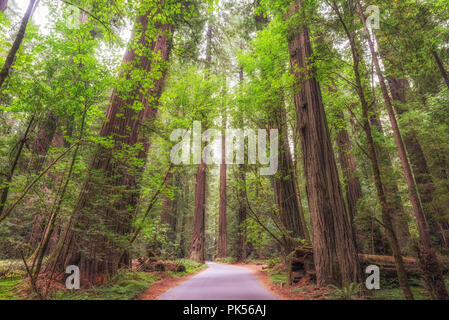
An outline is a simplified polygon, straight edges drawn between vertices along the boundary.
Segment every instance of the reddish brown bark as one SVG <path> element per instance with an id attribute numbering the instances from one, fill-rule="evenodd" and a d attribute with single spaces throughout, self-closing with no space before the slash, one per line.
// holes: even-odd
<path id="1" fill-rule="evenodd" d="M 295 183 L 296 177 L 290 148 L 288 138 L 286 112 L 285 108 L 282 104 L 277 111 L 276 109 L 270 118 L 275 119 L 276 126 L 280 131 L 278 158 L 279 167 L 274 179 L 275 200 L 279 209 L 279 213 L 280 219 L 287 231 L 291 233 L 291 236 L 306 239 L 306 233 L 308 233 L 297 187 Z"/>
<path id="2" fill-rule="evenodd" d="M 190 259 L 196 261 L 201 262 L 205 261 L 205 212 L 206 198 L 207 176 L 207 165 L 202 162 L 198 165 L 196 177 L 195 196 L 194 221 L 193 232 L 190 250 Z M 211 59 L 212 59 L 211 54 L 212 27 L 209 23 L 207 34 L 206 57 L 207 66 L 210 67 Z"/>
<path id="3" fill-rule="evenodd" d="M 45 118 L 41 124 L 35 139 L 32 145 L 31 149 L 33 154 L 30 160 L 29 168 L 34 171 L 40 171 L 43 165 L 49 149 L 52 143 L 56 130 L 56 117 L 50 112 L 48 112 L 45 117 Z"/>
<path id="4" fill-rule="evenodd" d="M 173 217 L 172 214 L 173 207 L 172 200 L 166 193 L 162 194 L 162 208 L 161 221 L 166 224 L 170 227 L 172 226 Z M 173 172 L 169 172 L 166 177 L 167 185 L 171 185 L 173 181 Z"/>
<path id="5" fill-rule="evenodd" d="M 388 91 L 385 79 L 381 70 L 379 60 L 369 31 L 367 27 L 366 21 L 361 4 L 358 0 L 357 6 L 360 17 L 364 27 L 365 32 L 368 36 L 368 43 L 375 68 L 390 121 L 396 145 L 399 155 L 409 193 L 409 196 L 418 225 L 418 230 L 423 243 L 422 258 L 422 266 L 427 279 L 427 283 L 431 291 L 437 299 L 447 300 L 449 297 L 445 285 L 441 270 L 440 263 L 432 247 L 430 234 L 428 225 L 426 221 L 423 209 L 420 202 L 418 193 L 413 176 L 399 128 Z"/>
<path id="6" fill-rule="evenodd" d="M 9 74 L 11 68 L 15 60 L 18 51 L 20 47 L 25 36 L 25 32 L 30 18 L 31 18 L 35 6 L 38 2 L 38 0 L 30 0 L 28 7 L 25 14 L 23 18 L 18 32 L 11 48 L 6 58 L 5 62 L 1 71 L 0 72 L 0 89 L 7 78 Z"/>
<path id="7" fill-rule="evenodd" d="M 291 69 L 295 77 L 295 90 L 294 99 L 298 120 L 298 126 L 301 140 L 308 199 L 312 220 L 314 257 L 316 269 L 317 283 L 322 286 L 332 283 L 339 285 L 346 283 L 358 282 L 361 280 L 360 267 L 340 185 L 336 163 L 330 139 L 329 131 L 322 101 L 320 86 L 314 75 L 314 69 L 310 64 L 310 59 L 313 55 L 307 27 L 303 22 L 302 24 L 290 30 L 289 41 L 289 48 Z M 301 11 L 302 3 L 298 1 L 292 5 L 288 16 L 296 14 Z"/>
<path id="8" fill-rule="evenodd" d="M 37 245 L 42 238 L 46 218 L 39 214 L 36 214 L 33 220 L 33 223 L 29 237 L 29 242 L 32 248 L 36 248 Z M 42 126 L 35 140 L 35 143 L 33 143 L 33 149 L 34 147 L 37 153 L 37 150 L 42 151 L 45 147 L 40 143 L 36 143 L 36 139 L 41 141 L 46 138 L 49 138 L 46 131 L 42 129 L 46 126 Z M 64 144 L 64 137 L 63 132 L 59 131 L 54 136 L 52 144 L 51 144 L 53 148 L 62 148 Z M 58 228 L 52 237 L 52 241 L 49 247 L 48 251 L 51 252 L 55 247 L 55 243 L 52 242 L 58 239 L 55 234 L 58 233 L 59 235 L 59 228 Z M 50 185 L 53 186 L 55 182 L 62 178 L 48 172 L 48 175 L 51 180 Z M 37 156 L 34 159 L 37 162 L 33 162 L 33 159 L 29 162 L 36 164 L 39 161 L 39 166 L 37 166 L 37 172 L 41 169 L 45 159 L 38 161 Z M 46 156 L 49 147 L 47 145 L 47 149 L 43 155 Z M 39 150 L 38 146 L 43 146 L 44 148 L 40 149 Z"/>
<path id="9" fill-rule="evenodd" d="M 237 192 L 238 204 L 238 211 L 237 215 L 238 221 L 238 229 L 239 233 L 238 238 L 238 242 L 237 259 L 240 261 L 244 261 L 247 257 L 248 249 L 246 237 L 246 229 L 247 209 L 246 198 L 247 200 L 246 191 L 246 178 L 245 165 L 241 164 L 238 170 L 238 188 Z"/>
<path id="10" fill-rule="evenodd" d="M 410 237 L 410 230 L 408 224 L 407 218 L 397 183 L 391 176 L 394 171 L 393 163 L 389 152 L 380 143 L 375 143 L 376 152 L 379 154 L 378 159 L 384 186 L 385 192 L 387 199 L 387 204 L 389 208 L 391 217 L 402 254 L 408 246 Z M 371 127 L 376 128 L 382 139 L 384 138 L 384 130 L 377 111 L 372 108 L 369 110 Z"/>
<path id="11" fill-rule="evenodd" d="M 238 167 L 237 189 L 238 209 L 237 217 L 238 223 L 238 230 L 237 257 L 237 261 L 244 261 L 247 257 L 248 249 L 246 237 L 246 229 L 247 209 L 247 205 L 246 201 L 247 197 L 246 192 L 246 170 L 244 164 L 240 164 Z M 239 79 L 240 85 L 243 81 L 243 69 L 241 66 L 239 73 Z M 243 127 L 243 120 L 241 120 L 240 126 Z"/>
<path id="12" fill-rule="evenodd" d="M 176 241 L 176 234 L 175 234 L 177 219 L 176 215 L 177 205 L 176 197 L 173 198 L 165 193 L 162 193 L 162 204 L 161 221 L 167 226 L 167 230 L 165 234 L 170 241 Z M 175 186 L 175 174 L 170 170 L 167 174 L 166 179 L 166 185 L 172 188 Z"/>
<path id="13" fill-rule="evenodd" d="M 343 179 L 345 186 L 345 191 L 350 221 L 357 246 L 360 250 L 360 244 L 357 240 L 358 236 L 356 225 L 354 220 L 357 214 L 357 205 L 358 201 L 362 196 L 362 191 L 360 183 L 356 173 L 356 164 L 348 132 L 344 126 L 337 133 L 337 143 L 340 163 L 343 175 Z M 337 112 L 337 117 L 340 121 L 340 125 L 346 126 L 344 125 L 346 124 L 343 112 Z"/>
<path id="14" fill-rule="evenodd" d="M 225 142 L 225 136 L 223 131 L 222 137 L 222 141 L 221 152 L 222 162 L 220 165 L 220 178 L 219 195 L 220 199 L 219 202 L 219 219 L 218 242 L 218 248 L 217 257 L 222 258 L 227 257 L 227 222 L 226 209 L 227 205 L 226 172 L 225 155 L 226 157 Z M 226 121 L 224 118 L 223 124 L 226 125 Z"/>
<path id="15" fill-rule="evenodd" d="M 194 261 L 203 262 L 205 261 L 205 215 L 206 193 L 206 180 L 207 168 L 206 164 L 203 163 L 198 166 L 196 177 L 195 196 L 195 205 L 193 227 L 193 234 L 191 242 L 190 255 L 190 259 Z"/>

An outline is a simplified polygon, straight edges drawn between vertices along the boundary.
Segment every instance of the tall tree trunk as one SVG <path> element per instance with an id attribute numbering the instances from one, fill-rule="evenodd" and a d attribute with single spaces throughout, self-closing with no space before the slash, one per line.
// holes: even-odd
<path id="1" fill-rule="evenodd" d="M 238 223 L 238 233 L 239 231 L 238 240 L 238 244 L 237 257 L 238 261 L 244 261 L 247 257 L 248 249 L 246 231 L 247 207 L 246 198 L 247 200 L 246 191 L 246 178 L 245 165 L 241 163 L 238 168 L 238 188 L 237 192 L 238 204 L 238 211 L 237 215 Z"/>
<path id="2" fill-rule="evenodd" d="M 314 75 L 314 68 L 310 64 L 310 59 L 313 55 L 307 26 L 303 23 L 290 30 L 289 45 L 290 61 L 292 72 L 295 77 L 295 92 L 294 97 L 302 146 L 309 207 L 312 219 L 314 257 L 316 269 L 317 283 L 322 286 L 332 283 L 339 285 L 346 283 L 361 282 L 361 271 L 348 217 L 345 207 L 336 164 L 331 142 L 319 84 Z M 289 16 L 300 14 L 302 5 L 301 1 L 297 1 L 289 10 Z"/>
<path id="3" fill-rule="evenodd" d="M 190 259 L 194 261 L 203 262 L 205 261 L 205 216 L 206 194 L 206 180 L 207 168 L 206 164 L 203 163 L 198 166 L 196 177 L 195 196 L 195 205 L 193 227 L 193 234 L 191 243 L 190 254 Z"/>
<path id="4" fill-rule="evenodd" d="M 242 261 L 246 260 L 247 256 L 248 247 L 247 246 L 246 228 L 247 210 L 247 205 L 246 201 L 247 197 L 246 192 L 246 170 L 244 164 L 239 164 L 238 169 L 237 188 L 238 210 L 237 216 L 238 224 L 238 232 L 237 255 L 237 260 Z M 243 82 L 243 69 L 244 68 L 240 67 L 239 76 L 239 83 L 242 84 Z M 243 130 L 243 120 L 241 120 L 240 126 Z"/>
<path id="5" fill-rule="evenodd" d="M 168 231 L 167 229 L 166 235 L 169 240 L 174 240 L 175 236 L 174 232 L 176 221 L 176 217 L 174 213 L 175 207 L 175 203 L 174 199 L 172 199 L 164 192 L 162 195 L 162 206 L 161 221 L 168 226 Z M 170 171 L 167 175 L 166 180 L 167 181 L 166 186 L 173 186 L 174 182 L 174 173 Z"/>
<path id="6" fill-rule="evenodd" d="M 37 172 L 41 170 L 45 160 L 45 158 L 52 143 L 53 139 L 55 135 L 57 125 L 56 121 L 56 117 L 50 112 L 48 112 L 45 117 L 40 127 L 36 137 L 33 142 L 31 149 L 33 154 L 30 160 L 29 169 L 35 172 Z"/>
<path id="7" fill-rule="evenodd" d="M 221 148 L 221 158 L 222 162 L 220 165 L 220 171 L 219 200 L 219 219 L 218 242 L 218 248 L 217 257 L 222 258 L 227 257 L 227 219 L 226 212 L 227 202 L 226 169 L 227 169 L 225 161 L 226 154 L 225 143 L 225 138 L 224 129 L 226 126 L 226 118 L 223 114 L 223 130 Z"/>
<path id="8" fill-rule="evenodd" d="M 37 168 L 36 172 L 40 171 L 44 162 L 44 159 L 38 161 L 38 152 L 43 150 L 45 148 L 48 150 L 43 154 L 44 156 L 47 154 L 49 147 L 45 147 L 43 143 L 48 143 L 49 136 L 47 130 L 44 130 L 45 125 L 43 125 L 39 131 L 32 148 L 36 152 L 36 156 L 29 162 L 32 163 L 31 167 Z M 43 227 L 46 223 L 48 219 L 43 215 L 37 213 L 34 217 L 32 227 L 29 236 L 29 243 L 32 248 L 36 248 L 38 243 L 41 241 L 44 230 Z M 58 149 L 64 147 L 64 135 L 62 131 L 57 131 L 59 132 L 53 134 L 54 136 L 51 142 L 51 146 Z M 50 180 L 50 184 L 49 188 L 53 188 L 58 180 L 63 179 L 63 177 L 49 173 L 48 174 Z M 57 229 L 52 237 L 52 241 L 49 247 L 48 252 L 52 252 L 55 246 L 53 241 L 58 239 L 57 235 L 59 234 L 59 228 L 55 228 Z M 31 258 L 32 258 L 37 254 L 36 250 Z M 39 161 L 39 166 L 33 166 Z M 51 130 L 51 126 L 49 129 Z"/>
<path id="9" fill-rule="evenodd" d="M 23 18 L 18 32 L 11 48 L 8 54 L 2 69 L 0 72 L 0 89 L 7 78 L 10 70 L 15 60 L 18 51 L 25 36 L 25 32 L 30 18 L 31 18 L 34 8 L 37 4 L 39 0 L 30 0 L 28 7 L 25 14 Z"/>
<path id="10" fill-rule="evenodd" d="M 360 1 L 358 1 L 357 6 L 361 20 L 364 26 L 365 33 L 367 34 L 368 43 L 381 89 L 385 104 L 388 113 L 400 159 L 409 193 L 410 198 L 416 218 L 421 239 L 423 243 L 422 257 L 421 261 L 423 270 L 426 275 L 427 281 L 431 291 L 437 299 L 442 299 L 447 300 L 449 297 L 445 285 L 441 270 L 440 263 L 432 247 L 430 234 L 428 225 L 425 219 L 424 212 L 420 202 L 419 197 L 412 172 L 408 160 L 406 152 L 393 108 L 385 81 L 370 33 L 367 27 L 366 21 Z"/>
<path id="11" fill-rule="evenodd" d="M 137 183 L 137 177 L 142 168 L 133 168 L 122 159 L 115 156 L 119 151 L 141 143 L 144 147 L 138 150 L 138 157 L 145 160 L 148 146 L 147 138 L 141 133 L 140 124 L 146 119 L 155 118 L 158 100 L 162 92 L 172 40 L 173 24 L 153 22 L 151 14 L 144 14 L 137 18 L 133 45 L 130 45 L 123 58 L 124 71 L 120 75 L 120 79 L 129 81 L 133 68 L 148 75 L 157 69 L 161 74 L 160 78 L 147 80 L 153 82 L 150 87 L 139 79 L 129 93 L 114 89 L 106 115 L 107 120 L 103 124 L 100 133 L 101 137 L 112 138 L 114 145 L 113 149 L 101 147 L 95 155 L 89 169 L 89 173 L 84 184 L 65 234 L 61 238 L 63 244 L 55 255 L 55 260 L 60 255 L 62 267 L 71 264 L 79 266 L 82 277 L 92 283 L 99 283 L 116 273 L 121 262 L 129 264 L 128 257 L 121 261 L 123 247 L 131 228 L 131 220 L 139 194 L 139 187 Z M 150 23 L 154 23 L 156 33 L 152 39 L 146 35 Z M 114 200 L 112 206 L 102 202 L 105 198 Z M 134 107 L 136 103 L 141 103 L 143 108 L 137 112 Z M 114 239 L 108 236 L 108 232 L 114 234 Z M 160 14 L 160 8 L 154 14 Z"/>
<path id="12" fill-rule="evenodd" d="M 207 166 L 201 158 L 201 164 L 198 165 L 196 177 L 195 196 L 194 221 L 193 233 L 190 250 L 190 259 L 196 261 L 201 262 L 205 262 L 205 212 L 206 198 L 207 176 Z M 212 26 L 209 24 L 207 32 L 206 57 L 207 65 L 210 69 L 211 59 Z"/>
<path id="13" fill-rule="evenodd" d="M 358 201 L 362 196 L 362 190 L 359 179 L 356 174 L 356 164 L 354 155 L 352 149 L 352 147 L 348 132 L 344 126 L 337 133 L 337 143 L 339 155 L 339 158 L 343 175 L 343 179 L 345 186 L 345 190 L 351 226 L 358 250 L 361 250 L 361 244 L 358 240 L 358 234 L 355 222 L 355 218 L 357 214 L 357 205 Z M 337 116 L 343 126 L 346 124 L 343 112 L 339 111 Z"/>
<path id="14" fill-rule="evenodd" d="M 179 239 L 180 257 L 185 258 L 187 257 L 186 250 L 186 225 L 187 221 L 186 216 L 186 210 L 183 209 L 181 213 L 180 214 L 180 222 L 179 226 L 180 226 L 177 233 L 179 234 Z M 183 208 L 187 207 L 187 203 L 189 203 L 185 200 L 188 199 L 190 192 L 189 183 L 190 179 L 186 179 L 188 180 L 184 180 L 184 183 L 183 190 L 179 192 L 181 192 L 181 197 L 182 201 L 179 208 Z"/>
<path id="15" fill-rule="evenodd" d="M 276 122 L 275 126 L 280 130 L 280 135 L 278 160 L 279 166 L 278 171 L 274 179 L 275 200 L 279 209 L 279 213 L 280 219 L 284 226 L 291 235 L 296 238 L 306 239 L 307 228 L 305 225 L 305 220 L 304 215 L 294 180 L 297 178 L 294 173 L 293 162 L 288 137 L 286 113 L 285 107 L 282 103 L 278 109 L 274 111 L 271 117 Z"/>
<path id="16" fill-rule="evenodd" d="M 417 132 L 412 127 L 403 135 L 404 143 L 408 153 L 418 191 L 421 197 L 421 201 L 425 215 L 430 228 L 431 235 L 435 236 L 438 240 L 439 245 L 447 247 L 449 244 L 442 230 L 448 230 L 447 222 L 439 218 L 443 212 L 443 208 L 441 208 L 433 201 L 436 188 L 432 177 L 423 151 L 420 143 L 417 138 Z M 407 103 L 406 92 L 410 87 L 408 80 L 404 79 L 396 79 L 392 77 L 387 78 L 389 84 L 392 97 L 395 102 L 394 106 L 397 114 L 400 115 L 405 114 L 407 111 L 404 105 Z"/>
<path id="17" fill-rule="evenodd" d="M 399 191 L 399 189 L 396 181 L 391 178 L 391 174 L 394 170 L 393 162 L 389 153 L 383 146 L 382 143 L 376 143 L 377 139 L 375 139 L 375 146 L 376 150 L 379 154 L 378 159 L 382 177 L 383 175 L 383 183 L 387 200 L 387 204 L 390 209 L 390 214 L 402 254 L 404 253 L 409 245 L 410 233 L 407 217 Z M 381 139 L 385 139 L 384 130 L 377 111 L 373 108 L 369 108 L 370 118 L 370 122 L 372 127 L 376 128 Z"/>

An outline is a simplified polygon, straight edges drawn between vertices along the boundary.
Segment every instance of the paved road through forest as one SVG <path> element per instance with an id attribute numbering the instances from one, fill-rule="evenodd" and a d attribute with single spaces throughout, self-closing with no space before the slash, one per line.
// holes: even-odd
<path id="1" fill-rule="evenodd" d="M 188 280 L 175 287 L 170 289 L 157 298 L 160 300 L 273 300 L 280 299 L 264 288 L 253 273 L 245 268 L 225 265 L 208 262 L 208 269 L 200 273 Z"/>

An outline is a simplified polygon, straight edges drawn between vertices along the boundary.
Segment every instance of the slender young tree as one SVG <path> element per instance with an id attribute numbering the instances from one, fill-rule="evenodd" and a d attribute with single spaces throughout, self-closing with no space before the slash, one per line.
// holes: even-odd
<path id="1" fill-rule="evenodd" d="M 21 22 L 20 27 L 17 34 L 12 46 L 7 56 L 3 66 L 0 72 L 0 90 L 3 85 L 9 74 L 11 68 L 14 63 L 18 51 L 23 41 L 28 23 L 35 9 L 39 2 L 39 0 L 30 0 L 30 1 L 24 16 Z"/>
<path id="2" fill-rule="evenodd" d="M 193 234 L 191 242 L 190 255 L 190 259 L 196 261 L 201 262 L 205 262 L 205 216 L 206 198 L 207 166 L 203 161 L 201 156 L 201 162 L 198 166 L 196 176 L 195 196 L 194 219 L 194 225 Z M 206 59 L 207 65 L 209 68 L 212 59 L 211 52 L 211 48 L 212 34 L 213 30 L 211 25 L 209 25 L 207 30 Z"/>
<path id="3" fill-rule="evenodd" d="M 33 115 L 28 122 L 28 124 L 25 131 L 21 137 L 17 145 L 17 149 L 13 160 L 9 166 L 9 169 L 0 192 L 0 223 L 7 218 L 11 211 L 7 207 L 5 211 L 5 209 L 8 199 L 9 194 L 11 189 L 11 184 L 13 180 L 15 173 L 19 163 L 19 160 L 21 156 L 27 141 L 33 125 L 35 120 L 35 116 Z"/>
<path id="4" fill-rule="evenodd" d="M 247 214 L 246 173 L 246 169 L 245 164 L 239 164 L 237 171 L 237 189 L 238 211 L 237 215 L 238 229 L 237 258 L 238 261 L 244 261 L 247 257 L 248 246 L 247 245 L 247 235 L 246 224 Z M 243 67 L 240 67 L 239 74 L 239 84 L 241 85 L 243 82 Z M 243 119 L 239 119 L 241 129 L 243 129 Z"/>
<path id="5" fill-rule="evenodd" d="M 449 90 L 449 76 L 445 68 L 443 63 L 440 58 L 438 54 L 435 50 L 432 50 L 432 54 L 436 62 L 440 72 Z"/>
<path id="6" fill-rule="evenodd" d="M 227 177 L 226 170 L 227 169 L 225 161 L 226 154 L 225 143 L 225 134 L 223 129 L 222 133 L 221 150 L 220 178 L 219 193 L 220 200 L 219 201 L 219 219 L 218 242 L 218 250 L 217 257 L 222 258 L 227 257 L 227 218 L 226 214 L 227 202 L 227 185 L 226 181 Z M 226 122 L 225 109 L 224 112 L 222 125 L 224 129 L 226 126 Z"/>
<path id="7" fill-rule="evenodd" d="M 165 193 L 163 193 L 162 196 L 162 204 L 161 221 L 167 225 L 169 229 L 167 234 L 170 239 L 173 232 L 176 219 L 173 212 L 175 208 L 174 205 L 174 199 L 173 199 Z M 168 186 L 172 186 L 174 182 L 174 173 L 170 171 L 167 175 L 166 182 L 167 180 L 166 185 Z"/>

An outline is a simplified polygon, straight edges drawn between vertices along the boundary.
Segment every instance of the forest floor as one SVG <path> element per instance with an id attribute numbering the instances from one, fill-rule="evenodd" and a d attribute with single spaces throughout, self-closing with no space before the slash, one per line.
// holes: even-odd
<path id="1" fill-rule="evenodd" d="M 158 287 L 158 283 L 172 281 L 174 286 L 179 280 L 179 282 L 192 276 L 203 269 L 206 265 L 188 260 L 182 259 L 174 261 L 162 261 L 161 263 L 169 265 L 184 265 L 184 270 L 179 272 L 166 270 L 162 271 L 143 271 L 131 270 L 121 271 L 114 277 L 105 284 L 75 291 L 66 290 L 63 284 L 58 284 L 55 290 L 45 298 L 51 300 L 133 300 L 140 296 L 151 288 L 156 291 Z M 30 289 L 29 282 L 19 260 L 5 260 L 0 262 L 0 300 L 31 300 L 36 299 L 35 295 Z"/>

